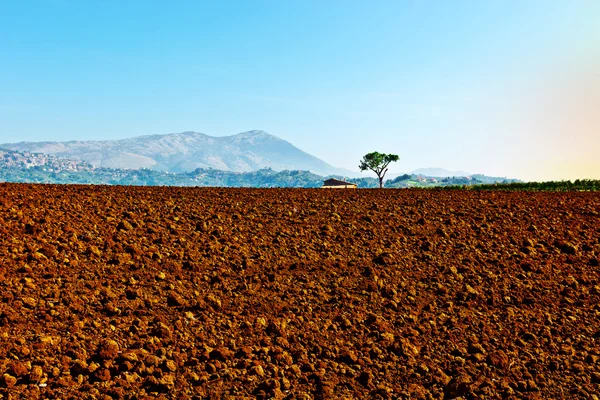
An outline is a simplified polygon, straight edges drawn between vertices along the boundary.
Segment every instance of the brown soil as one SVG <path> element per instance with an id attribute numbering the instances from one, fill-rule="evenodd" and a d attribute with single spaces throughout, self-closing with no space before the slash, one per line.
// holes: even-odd
<path id="1" fill-rule="evenodd" d="M 0 184 L 0 398 L 295 398 L 411 398 L 595 398 L 600 391 L 600 193 L 522 193 L 398 190 L 286 190 L 96 187 Z"/>

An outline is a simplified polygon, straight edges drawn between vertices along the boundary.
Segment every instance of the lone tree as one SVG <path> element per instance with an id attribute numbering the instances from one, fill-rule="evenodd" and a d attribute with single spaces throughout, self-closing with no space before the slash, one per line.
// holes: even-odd
<path id="1" fill-rule="evenodd" d="M 379 181 L 379 187 L 383 189 L 383 180 L 385 175 L 388 170 L 388 166 L 391 162 L 395 162 L 399 160 L 399 156 L 394 154 L 388 154 L 376 152 L 372 152 L 365 155 L 361 161 L 359 165 L 360 170 L 364 171 L 368 169 L 371 170 L 377 174 Z"/>

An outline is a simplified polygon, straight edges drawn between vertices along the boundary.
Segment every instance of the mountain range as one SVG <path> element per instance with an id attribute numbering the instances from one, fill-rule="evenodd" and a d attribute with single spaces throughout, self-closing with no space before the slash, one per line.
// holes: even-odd
<path id="1" fill-rule="evenodd" d="M 81 161 L 97 168 L 123 169 L 128 170 L 147 169 L 161 172 L 186 173 L 199 169 L 213 169 L 229 172 L 251 172 L 267 168 L 277 171 L 290 170 L 308 171 L 323 176 L 337 176 L 359 178 L 367 176 L 357 172 L 335 167 L 318 158 L 303 151 L 285 140 L 261 130 L 253 130 L 234 135 L 218 137 L 192 131 L 159 135 L 149 135 L 117 140 L 89 141 L 51 141 L 10 143 L 0 144 L 0 149 L 30 153 L 38 153 L 66 160 Z M 472 174 L 462 171 L 451 171 L 441 168 L 422 168 L 409 172 L 409 174 L 440 178 L 453 177 L 466 177 Z M 389 173 L 386 178 L 391 179 L 404 174 L 398 173 Z"/>
<path id="2" fill-rule="evenodd" d="M 202 167 L 234 172 L 248 172 L 268 168 L 278 171 L 283 170 L 306 170 L 321 175 L 357 176 L 355 172 L 335 167 L 303 151 L 286 141 L 261 130 L 254 130 L 229 136 L 216 137 L 196 132 L 186 132 L 161 135 L 151 135 L 119 140 L 91 141 L 46 142 L 25 142 L 0 144 L 0 148 L 24 152 L 48 154 L 57 157 L 87 162 L 95 167 L 122 169 L 139 169 L 144 168 L 158 171 L 178 173 L 189 172 Z"/>

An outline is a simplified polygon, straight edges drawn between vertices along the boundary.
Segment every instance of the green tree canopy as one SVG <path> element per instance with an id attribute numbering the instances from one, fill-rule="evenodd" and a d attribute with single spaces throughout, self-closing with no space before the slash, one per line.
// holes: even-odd
<path id="1" fill-rule="evenodd" d="M 362 172 L 368 169 L 375 172 L 379 180 L 379 187 L 382 188 L 383 186 L 383 180 L 385 175 L 388 170 L 388 166 L 391 162 L 395 162 L 399 160 L 399 156 L 394 154 L 388 154 L 376 152 L 373 152 L 366 154 L 360 162 L 359 167 Z"/>

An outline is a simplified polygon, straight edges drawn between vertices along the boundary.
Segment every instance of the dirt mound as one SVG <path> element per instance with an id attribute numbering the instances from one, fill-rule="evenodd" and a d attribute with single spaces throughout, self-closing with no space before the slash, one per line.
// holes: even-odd
<path id="1" fill-rule="evenodd" d="M 458 191 L 384 190 L 287 190 L 100 187 L 0 184 L 0 392 L 16 398 L 227 398 L 497 398 L 591 398 L 600 391 L 600 229 L 600 195 L 596 193 L 514 193 Z"/>

